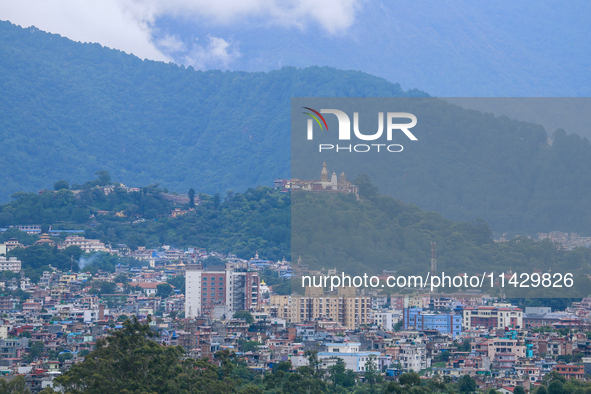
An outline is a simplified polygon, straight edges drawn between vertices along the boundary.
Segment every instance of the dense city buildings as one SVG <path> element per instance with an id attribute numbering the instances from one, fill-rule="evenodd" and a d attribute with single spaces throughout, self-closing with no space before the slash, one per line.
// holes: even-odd
<path id="1" fill-rule="evenodd" d="M 544 382 L 544 377 L 553 372 L 568 380 L 586 380 L 591 367 L 591 342 L 586 335 L 591 329 L 591 298 L 585 298 L 560 310 L 544 307 L 521 307 L 498 299 L 478 290 L 437 293 L 421 289 L 403 294 L 389 293 L 375 289 L 339 287 L 333 291 L 320 287 L 305 287 L 300 295 L 289 286 L 293 272 L 288 260 L 270 261 L 256 255 L 250 260 L 197 248 L 178 249 L 167 245 L 154 249 L 139 246 L 133 250 L 122 244 L 104 245 L 69 234 L 60 246 L 59 239 L 39 233 L 35 246 L 64 248 L 65 242 L 89 250 L 102 248 L 113 255 L 129 257 L 138 263 L 134 266 L 119 265 L 112 271 L 59 270 L 49 266 L 37 279 L 27 276 L 16 258 L 0 255 L 0 266 L 7 275 L 0 283 L 5 295 L 0 295 L 0 370 L 9 375 L 24 375 L 32 392 L 53 384 L 53 378 L 84 358 L 98 340 L 119 329 L 123 320 L 134 316 L 144 322 L 150 321 L 160 344 L 182 346 L 190 356 L 215 362 L 219 350 L 237 352 L 252 371 L 272 371 L 273 365 L 288 361 L 293 369 L 310 364 L 310 351 L 316 351 L 319 371 L 328 371 L 340 361 L 359 380 L 375 367 L 387 379 L 393 380 L 410 371 L 420 371 L 426 378 L 440 377 L 452 383 L 467 375 L 473 378 L 479 390 L 511 390 L 518 386 L 530 391 Z M 27 247 L 13 240 L 0 246 L 3 250 Z M 36 343 L 43 343 L 43 352 L 35 353 Z M 314 274 L 334 274 L 334 270 L 327 271 Z"/>

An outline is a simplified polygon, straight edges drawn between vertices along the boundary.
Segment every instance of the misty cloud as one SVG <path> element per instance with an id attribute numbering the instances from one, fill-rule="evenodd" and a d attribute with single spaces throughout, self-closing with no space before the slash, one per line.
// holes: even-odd
<path id="1" fill-rule="evenodd" d="M 153 3 L 159 15 L 170 15 L 187 18 L 194 17 L 202 17 L 220 24 L 227 24 L 234 23 L 242 19 L 251 17 L 264 18 L 268 23 L 286 27 L 297 26 L 303 28 L 310 20 L 319 23 L 329 34 L 335 34 L 345 30 L 353 24 L 356 11 L 359 7 L 360 0 L 326 0 L 322 1 L 314 0 L 220 0 L 216 1 L 206 0 L 168 0 L 166 1 L 157 1 Z"/>
<path id="2" fill-rule="evenodd" d="M 156 43 L 157 47 L 161 49 L 166 53 L 171 53 L 186 52 L 186 46 L 182 40 L 178 37 L 173 35 L 167 35 L 162 38 L 157 40 Z"/>
<path id="3" fill-rule="evenodd" d="M 130 0 L 110 0 L 92 1 L 70 0 L 51 1 L 43 0 L 21 0 L 17 1 L 0 1 L 0 19 L 9 21 L 25 28 L 33 25 L 42 30 L 62 35 L 76 41 L 95 43 L 136 55 L 141 58 L 170 62 L 170 58 L 160 51 L 152 41 L 152 32 L 155 19 L 154 9 L 149 5 L 142 5 Z"/>
<path id="4" fill-rule="evenodd" d="M 354 23 L 355 15 L 361 0 L 222 0 L 215 1 L 207 0 L 103 0 L 99 1 L 79 0 L 30 0 L 10 1 L 0 0 L 0 18 L 25 27 L 33 25 L 42 30 L 59 34 L 79 42 L 97 42 L 101 45 L 131 53 L 141 58 L 164 61 L 172 61 L 172 54 L 184 54 L 187 64 L 196 68 L 217 67 L 227 68 L 233 60 L 240 56 L 236 44 L 220 37 L 207 37 L 204 43 L 188 45 L 176 36 L 161 34 L 155 26 L 157 19 L 163 17 L 181 18 L 187 22 L 227 25 L 253 20 L 268 25 L 304 28 L 310 23 L 318 23 L 329 34 L 338 34 L 346 30 Z"/>
<path id="5" fill-rule="evenodd" d="M 203 45 L 195 44 L 190 52 L 185 55 L 183 63 L 187 66 L 192 66 L 196 69 L 203 70 L 213 68 L 218 68 L 223 70 L 227 69 L 231 62 L 240 56 L 239 51 L 235 44 L 228 42 L 222 38 L 210 36 L 206 37 L 207 42 Z"/>

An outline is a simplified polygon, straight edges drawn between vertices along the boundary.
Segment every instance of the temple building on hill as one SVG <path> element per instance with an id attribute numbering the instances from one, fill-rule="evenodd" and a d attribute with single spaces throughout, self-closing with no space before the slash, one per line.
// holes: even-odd
<path id="1" fill-rule="evenodd" d="M 347 180 L 343 171 L 339 177 L 334 171 L 330 177 L 326 162 L 324 162 L 320 175 L 320 180 L 308 180 L 292 179 L 287 182 L 286 188 L 291 189 L 299 189 L 307 191 L 316 191 L 348 193 L 353 193 L 358 199 L 358 187 Z"/>
<path id="2" fill-rule="evenodd" d="M 35 243 L 35 245 L 47 245 L 51 247 L 55 246 L 55 243 L 50 237 L 47 233 L 42 233 L 40 237 Z"/>

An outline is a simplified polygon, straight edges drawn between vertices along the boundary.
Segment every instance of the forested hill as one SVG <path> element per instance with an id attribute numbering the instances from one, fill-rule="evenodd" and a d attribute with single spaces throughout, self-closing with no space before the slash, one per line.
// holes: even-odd
<path id="1" fill-rule="evenodd" d="M 7 201 L 12 193 L 50 187 L 53 180 L 65 178 L 78 183 L 91 178 L 97 170 L 106 170 L 121 182 L 140 185 L 157 183 L 172 190 L 185 192 L 191 187 L 210 194 L 230 190 L 241 191 L 258 184 L 272 184 L 273 178 L 289 176 L 290 100 L 291 96 L 389 96 L 426 95 L 418 91 L 405 92 L 397 85 L 365 73 L 314 67 L 305 69 L 287 68 L 267 73 L 198 71 L 160 62 L 148 61 L 94 44 L 82 44 L 33 28 L 23 29 L 6 22 L 0 22 L 0 158 L 1 178 L 0 201 Z"/>
<path id="2" fill-rule="evenodd" d="M 155 249 L 163 244 L 181 248 L 196 247 L 224 253 L 233 253 L 246 260 L 258 253 L 264 259 L 297 261 L 300 256 L 310 270 L 337 268 L 352 274 L 379 274 L 384 270 L 396 270 L 401 274 L 425 274 L 430 268 L 431 241 L 436 241 L 438 270 L 451 274 L 482 272 L 483 266 L 488 271 L 509 271 L 532 272 L 537 269 L 571 273 L 577 277 L 591 273 L 591 249 L 581 247 L 567 252 L 548 241 L 537 242 L 522 236 L 505 243 L 493 242 L 490 229 L 485 221 L 453 222 L 436 213 L 423 211 L 412 205 L 381 194 L 365 175 L 353 180 L 360 187 L 360 200 L 353 195 L 296 191 L 287 194 L 267 187 L 250 188 L 245 192 L 210 196 L 203 194 L 194 197 L 198 204 L 170 202 L 170 194 L 154 186 L 141 187 L 138 191 L 127 190 L 116 183 L 112 183 L 108 174 L 100 172 L 98 179 L 70 187 L 66 181 L 55 182 L 55 190 L 38 193 L 19 193 L 12 202 L 0 205 L 0 227 L 21 224 L 43 223 L 54 230 L 55 241 L 62 242 L 68 234 L 58 230 L 73 229 L 84 230 L 85 237 L 99 240 L 113 246 L 123 243 L 132 249 L 142 246 Z M 37 245 L 9 252 L 8 256 L 18 257 L 27 271 L 40 275 L 48 264 L 66 269 L 71 263 L 68 255 L 46 245 Z M 13 237 L 25 246 L 31 245 L 39 238 L 11 227 L 0 233 L 0 244 Z M 175 217 L 170 213 L 175 206 L 187 210 L 185 214 Z M 103 260 L 101 267 L 113 267 L 113 261 Z M 591 285 L 585 281 L 587 292 Z"/>
<path id="3" fill-rule="evenodd" d="M 32 28 L 23 29 L 6 22 L 0 23 L 0 201 L 5 203 L 14 192 L 51 188 L 56 179 L 66 179 L 73 183 L 91 179 L 95 171 L 106 170 L 116 179 L 130 186 L 156 184 L 184 194 L 191 188 L 209 194 L 242 191 L 257 185 L 270 185 L 275 177 L 290 177 L 290 98 L 297 96 L 343 96 L 348 97 L 391 96 L 427 96 L 418 90 L 403 91 L 399 85 L 364 73 L 316 67 L 298 69 L 289 67 L 266 73 L 198 71 L 160 62 L 148 61 L 94 44 L 82 44 Z M 380 191 L 425 210 L 439 212 L 448 219 L 466 221 L 483 218 L 494 231 L 531 234 L 556 230 L 591 235 L 591 144 L 585 139 L 563 132 L 553 133 L 553 146 L 547 145 L 548 133 L 539 126 L 445 105 L 438 99 L 432 111 L 451 111 L 463 120 L 447 128 L 443 121 L 422 136 L 416 150 L 392 171 L 390 186 L 380 184 Z M 351 178 L 364 173 L 345 170 Z"/>

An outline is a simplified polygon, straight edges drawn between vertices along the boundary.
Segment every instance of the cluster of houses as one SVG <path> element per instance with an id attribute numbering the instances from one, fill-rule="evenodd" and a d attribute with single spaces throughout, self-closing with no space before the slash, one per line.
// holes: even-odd
<path id="1" fill-rule="evenodd" d="M 411 294 L 384 294 L 371 290 L 341 288 L 332 294 L 312 287 L 303 294 L 276 294 L 264 279 L 271 271 L 276 283 L 289 280 L 292 274 L 290 262 L 265 260 L 256 256 L 249 260 L 195 248 L 180 250 L 165 245 L 157 249 L 140 248 L 134 252 L 119 244 L 120 251 L 146 263 L 141 267 L 118 266 L 114 272 L 77 272 L 45 271 L 36 284 L 22 273 L 0 283 L 5 295 L 19 289 L 25 292 L 27 299 L 13 295 L 0 296 L 0 372 L 8 379 L 24 374 L 29 389 L 34 392 L 52 384 L 53 378 L 84 358 L 96 341 L 121 327 L 122 321 L 131 316 L 144 320 L 151 316 L 151 325 L 159 334 L 158 343 L 183 346 L 191 357 L 205 357 L 216 363 L 216 352 L 226 349 L 237 353 L 254 371 L 269 372 L 278 362 L 289 361 L 294 369 L 309 362 L 309 351 L 316 352 L 320 369 L 327 369 L 340 359 L 361 378 L 371 362 L 387 379 L 396 379 L 404 371 L 417 371 L 425 378 L 439 376 L 451 382 L 467 374 L 475 378 L 479 388 L 511 391 L 517 385 L 529 390 L 539 384 L 547 373 L 554 371 L 568 379 L 585 379 L 591 371 L 591 343 L 586 334 L 590 330 L 591 299 L 584 299 L 563 311 L 553 311 L 546 307 L 523 308 L 500 301 L 478 291 L 443 294 L 424 291 Z M 254 320 L 233 318 L 239 310 L 249 310 Z M 211 255 L 224 262 L 224 266 L 207 266 L 206 262 Z"/>
<path id="2" fill-rule="evenodd" d="M 576 233 L 568 233 L 556 231 L 552 231 L 548 233 L 538 233 L 537 235 L 539 240 L 549 239 L 552 242 L 560 245 L 567 250 L 571 250 L 577 247 L 587 247 L 587 248 L 591 246 L 591 237 L 583 237 Z"/>
<path id="3" fill-rule="evenodd" d="M 537 233 L 537 237 L 536 240 L 539 241 L 548 240 L 552 242 L 565 250 L 572 250 L 578 247 L 583 247 L 587 248 L 591 247 L 591 237 L 583 237 L 576 233 L 569 233 L 557 231 L 552 231 L 548 233 Z M 510 239 L 505 232 L 499 239 L 494 241 L 501 242 L 508 242 Z"/>

